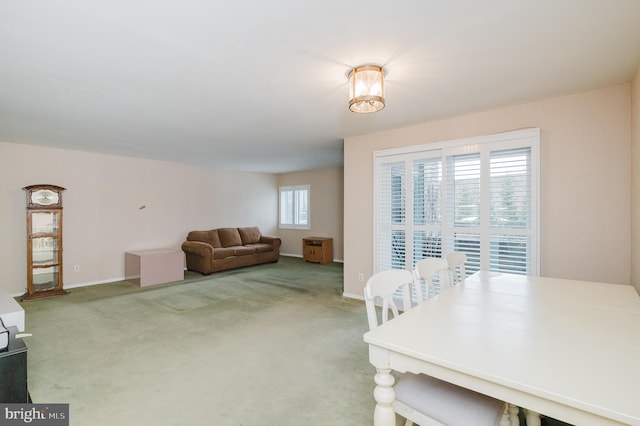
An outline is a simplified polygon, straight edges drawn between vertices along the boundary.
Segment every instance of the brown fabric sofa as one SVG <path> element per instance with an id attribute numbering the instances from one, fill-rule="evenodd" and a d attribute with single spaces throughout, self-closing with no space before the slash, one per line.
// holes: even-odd
<path id="1" fill-rule="evenodd" d="M 281 242 L 280 238 L 276 237 L 263 236 L 258 227 L 247 227 L 243 228 L 222 228 L 205 231 L 190 231 L 181 249 L 185 252 L 187 269 L 192 271 L 196 271 L 206 275 L 219 271 L 258 264 L 278 261 Z"/>

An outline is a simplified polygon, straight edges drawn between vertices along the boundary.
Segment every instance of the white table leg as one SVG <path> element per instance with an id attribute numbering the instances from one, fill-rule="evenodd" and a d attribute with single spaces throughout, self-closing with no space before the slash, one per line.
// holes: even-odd
<path id="1" fill-rule="evenodd" d="M 526 420 L 527 426 L 541 426 L 541 421 L 540 414 L 533 411 L 527 410 L 525 410 L 526 414 Z"/>
<path id="2" fill-rule="evenodd" d="M 505 407 L 502 417 L 499 423 L 499 426 L 512 426 L 509 419 L 509 414 L 508 407 Z"/>
<path id="3" fill-rule="evenodd" d="M 394 382 L 395 381 L 393 377 L 390 373 L 391 369 L 378 369 L 374 379 L 376 386 L 374 390 L 374 397 L 376 401 L 376 406 L 374 412 L 374 426 L 395 426 L 395 413 L 393 409 L 392 404 L 395 399 L 395 392 L 393 388 Z"/>
<path id="4" fill-rule="evenodd" d="M 510 426 L 519 426 L 519 416 L 518 418 L 519 411 L 519 407 L 516 406 L 512 404 L 507 404 L 508 406 L 509 416 L 510 422 Z"/>

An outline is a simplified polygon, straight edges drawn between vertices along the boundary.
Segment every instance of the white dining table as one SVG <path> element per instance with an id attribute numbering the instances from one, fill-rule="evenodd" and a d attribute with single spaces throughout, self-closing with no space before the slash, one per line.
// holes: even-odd
<path id="1" fill-rule="evenodd" d="M 540 425 L 540 414 L 576 425 L 640 425 L 640 298 L 632 286 L 480 271 L 468 277 L 465 282 L 444 291 L 364 335 L 364 340 L 369 346 L 369 360 L 377 370 L 376 376 L 374 424 L 378 426 L 395 425 L 395 415 L 391 405 L 394 399 L 392 371 L 422 373 L 480 392 L 525 409 L 529 426 Z"/>

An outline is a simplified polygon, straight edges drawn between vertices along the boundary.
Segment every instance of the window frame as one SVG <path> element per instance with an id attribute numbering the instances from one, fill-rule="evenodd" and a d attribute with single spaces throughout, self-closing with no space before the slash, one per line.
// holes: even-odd
<path id="1" fill-rule="evenodd" d="M 294 185 L 280 186 L 279 189 L 278 211 L 279 227 L 281 229 L 286 229 L 311 230 L 311 216 L 310 212 L 311 206 L 311 188 L 310 184 L 304 184 L 302 185 Z M 293 194 L 292 219 L 292 223 L 283 223 L 283 211 L 282 198 L 284 192 L 290 192 Z M 296 193 L 304 192 L 306 195 L 306 223 L 299 223 L 299 216 L 301 216 L 299 199 L 296 197 Z"/>
<path id="2" fill-rule="evenodd" d="M 405 161 L 406 166 L 403 189 L 405 198 L 404 203 L 405 223 L 400 227 L 404 229 L 404 269 L 412 269 L 415 260 L 413 234 L 416 229 L 429 231 L 440 232 L 443 255 L 454 250 L 450 238 L 452 231 L 445 212 L 448 194 L 447 181 L 444 177 L 449 171 L 445 163 L 457 155 L 480 154 L 483 178 L 481 192 L 481 209 L 485 209 L 484 213 L 484 222 L 473 230 L 481 235 L 479 269 L 484 270 L 491 270 L 491 238 L 495 233 L 490 224 L 489 210 L 491 203 L 489 196 L 491 154 L 496 152 L 524 148 L 529 149 L 529 197 L 530 209 L 529 226 L 526 233 L 529 239 L 527 274 L 539 276 L 540 270 L 541 231 L 540 222 L 540 128 L 531 128 L 510 132 L 406 147 L 375 151 L 373 161 L 374 172 L 373 229 L 374 238 L 373 255 L 374 272 L 399 266 L 399 262 L 393 258 L 381 261 L 387 249 L 398 251 L 393 244 L 387 248 L 388 243 L 385 239 L 385 225 L 381 225 L 381 201 L 381 169 L 386 165 L 395 165 Z M 414 206 L 413 188 L 414 159 L 441 158 L 443 169 L 441 211 L 444 219 L 438 225 L 418 226 L 414 223 L 413 212 L 408 211 Z M 520 230 L 510 230 L 506 233 L 518 234 Z M 391 222 L 388 229 L 399 229 Z"/>

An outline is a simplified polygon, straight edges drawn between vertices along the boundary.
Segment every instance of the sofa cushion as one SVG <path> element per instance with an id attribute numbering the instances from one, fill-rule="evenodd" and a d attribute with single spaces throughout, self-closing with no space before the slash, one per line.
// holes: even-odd
<path id="1" fill-rule="evenodd" d="M 259 243 L 255 243 L 257 244 L 249 244 L 248 247 L 252 247 L 256 249 L 256 253 L 262 253 L 269 252 L 273 251 L 273 245 L 269 244 Z"/>
<path id="2" fill-rule="evenodd" d="M 248 246 L 236 246 L 238 247 L 233 247 L 235 250 L 235 256 L 251 255 L 256 253 L 256 249 L 254 247 Z"/>
<path id="3" fill-rule="evenodd" d="M 218 231 L 214 229 L 215 230 L 203 231 L 192 231 L 188 233 L 187 240 L 190 241 L 195 241 L 204 242 L 216 248 L 222 247 L 220 239 L 218 233 Z"/>
<path id="4" fill-rule="evenodd" d="M 242 241 L 242 245 L 254 244 L 260 242 L 261 233 L 258 227 L 245 227 L 243 228 L 238 228 L 239 233 Z"/>
<path id="5" fill-rule="evenodd" d="M 218 228 L 218 234 L 222 247 L 242 246 L 242 241 L 239 232 L 237 228 Z"/>
<path id="6" fill-rule="evenodd" d="M 217 248 L 217 249 L 213 251 L 213 258 L 216 259 L 223 259 L 229 257 L 235 256 L 235 250 L 232 246 L 228 248 Z"/>

